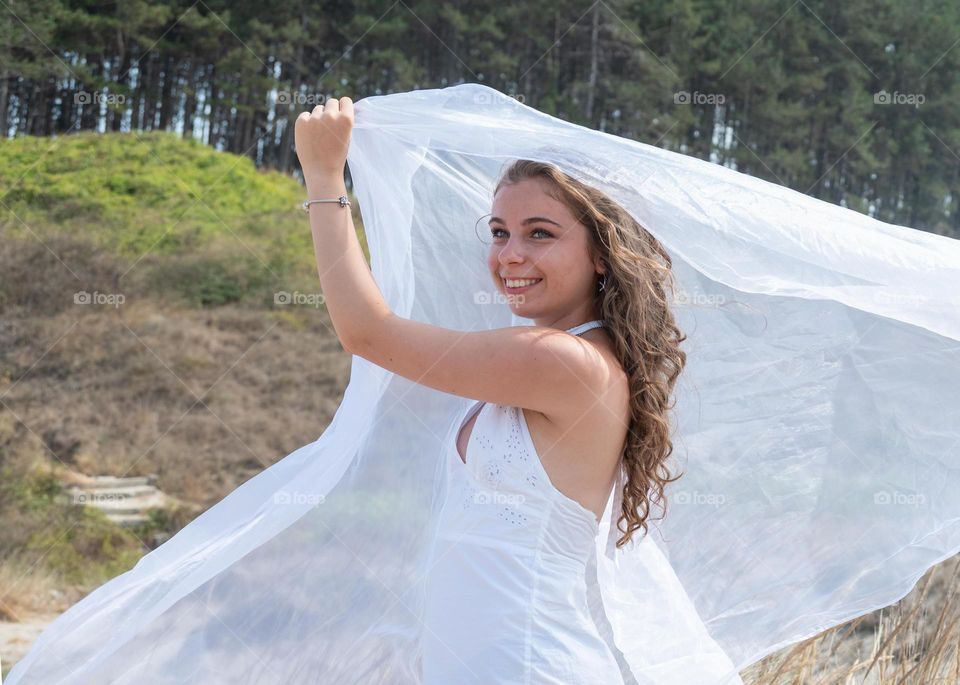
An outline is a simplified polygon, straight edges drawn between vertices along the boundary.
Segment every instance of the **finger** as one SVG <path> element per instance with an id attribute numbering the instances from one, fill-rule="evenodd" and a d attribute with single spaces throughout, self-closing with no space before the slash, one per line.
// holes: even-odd
<path id="1" fill-rule="evenodd" d="M 343 96 L 345 97 L 340 98 L 340 108 L 341 112 L 350 117 L 354 117 L 354 104 L 351 98 L 347 96 Z"/>
<path id="2" fill-rule="evenodd" d="M 312 113 L 317 115 L 321 114 L 324 110 L 324 105 L 322 104 L 317 104 L 312 111 Z"/>
<path id="3" fill-rule="evenodd" d="M 334 112 L 340 112 L 340 101 L 336 98 L 330 98 L 326 100 L 326 104 L 325 111 Z"/>

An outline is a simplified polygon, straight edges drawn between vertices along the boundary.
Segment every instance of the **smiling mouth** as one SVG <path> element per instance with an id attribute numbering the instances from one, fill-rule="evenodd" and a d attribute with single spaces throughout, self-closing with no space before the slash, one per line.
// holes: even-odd
<path id="1" fill-rule="evenodd" d="M 525 290 L 539 283 L 544 279 L 541 278 L 537 279 L 501 279 L 506 290 L 514 292 Z M 513 285 L 515 286 L 508 285 L 508 280 L 515 282 L 522 282 L 524 285 Z"/>

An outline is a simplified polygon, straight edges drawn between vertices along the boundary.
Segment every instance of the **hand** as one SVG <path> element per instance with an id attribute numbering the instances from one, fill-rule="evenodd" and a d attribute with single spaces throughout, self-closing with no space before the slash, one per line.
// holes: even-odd
<path id="1" fill-rule="evenodd" d="M 323 182 L 332 179 L 342 180 L 354 119 L 353 101 L 348 97 L 328 99 L 325 104 L 317 105 L 312 112 L 302 112 L 295 121 L 295 147 L 305 179 Z"/>

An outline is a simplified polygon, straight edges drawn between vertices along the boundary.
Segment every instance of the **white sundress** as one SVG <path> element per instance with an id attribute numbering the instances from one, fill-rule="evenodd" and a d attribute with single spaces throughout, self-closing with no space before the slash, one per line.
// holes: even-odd
<path id="1" fill-rule="evenodd" d="M 422 681 L 429 685 L 587 684 L 620 685 L 624 682 L 614 653 L 601 636 L 589 610 L 585 572 L 600 528 L 595 514 L 554 487 L 538 456 L 521 408 L 478 402 L 469 408 L 444 456 L 449 462 L 446 498 L 442 507 L 426 583 L 426 601 L 421 640 Z M 480 410 L 469 439 L 465 464 L 461 459 L 455 442 L 466 423 L 476 410 Z M 592 321 L 567 330 L 577 335 L 603 323 Z"/>

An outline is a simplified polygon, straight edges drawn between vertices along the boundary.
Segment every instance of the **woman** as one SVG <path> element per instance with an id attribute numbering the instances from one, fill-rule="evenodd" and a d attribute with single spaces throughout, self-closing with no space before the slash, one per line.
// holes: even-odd
<path id="1" fill-rule="evenodd" d="M 667 305 L 670 258 L 654 238 L 608 197 L 547 164 L 523 160 L 511 164 L 495 189 L 488 233 L 487 265 L 495 290 L 518 316 L 533 320 L 535 325 L 476 332 L 455 331 L 395 316 L 384 302 L 363 258 L 348 209 L 336 202 L 310 203 L 310 217 L 320 278 L 332 322 L 345 349 L 403 377 L 435 389 L 479 400 L 454 435 L 448 496 L 440 515 L 438 542 L 429 566 L 422 665 L 425 683 L 581 682 L 623 683 L 615 657 L 591 619 L 587 602 L 586 569 L 618 469 L 629 475 L 622 493 L 622 546 L 646 523 L 651 503 L 660 501 L 669 478 L 664 463 L 672 449 L 666 416 L 671 389 L 684 364 L 683 339 Z M 354 116 L 352 99 L 344 96 L 301 114 L 296 123 L 296 144 L 310 201 L 345 196 L 343 174 Z"/>

